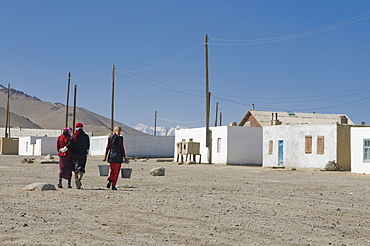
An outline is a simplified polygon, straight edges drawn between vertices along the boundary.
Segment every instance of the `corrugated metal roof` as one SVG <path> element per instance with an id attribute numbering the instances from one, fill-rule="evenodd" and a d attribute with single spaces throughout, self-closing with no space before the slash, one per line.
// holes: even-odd
<path id="1" fill-rule="evenodd" d="M 277 112 L 277 118 L 283 125 L 306 124 L 333 124 L 337 123 L 340 116 L 346 116 L 348 119 L 348 124 L 353 124 L 353 123 L 346 114 L 326 114 L 306 113 L 286 112 L 262 111 L 249 111 L 243 119 L 241 123 L 244 121 L 243 126 L 249 117 L 248 114 L 253 115 L 258 122 L 259 122 L 262 127 L 271 125 L 271 120 L 275 120 L 275 115 Z"/>

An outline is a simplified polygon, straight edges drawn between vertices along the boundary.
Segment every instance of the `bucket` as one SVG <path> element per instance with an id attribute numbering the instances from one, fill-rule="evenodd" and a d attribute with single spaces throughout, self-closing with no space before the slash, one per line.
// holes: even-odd
<path id="1" fill-rule="evenodd" d="M 122 178 L 129 178 L 131 177 L 132 169 L 130 168 L 121 168 L 121 172 Z"/>
<path id="2" fill-rule="evenodd" d="M 97 165 L 99 166 L 99 170 L 100 176 L 108 176 L 108 172 L 109 172 L 110 165 Z"/>

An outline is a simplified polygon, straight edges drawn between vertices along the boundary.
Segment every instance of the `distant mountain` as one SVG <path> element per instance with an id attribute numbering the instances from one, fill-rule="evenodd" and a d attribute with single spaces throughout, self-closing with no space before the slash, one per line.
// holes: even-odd
<path id="1" fill-rule="evenodd" d="M 170 126 L 164 127 L 158 127 L 157 125 L 156 130 L 156 135 L 159 136 L 174 136 L 175 134 L 175 130 L 178 129 L 185 129 L 188 127 L 175 126 L 177 127 L 168 127 Z M 154 135 L 154 126 L 149 126 L 139 123 L 141 124 L 138 124 L 134 127 L 135 129 L 148 134 L 153 135 Z"/>
<path id="2" fill-rule="evenodd" d="M 51 103 L 42 101 L 36 97 L 29 96 L 23 92 L 11 89 L 10 94 L 10 106 L 11 118 L 10 122 L 12 127 L 51 129 L 63 129 L 65 125 L 65 112 L 66 106 L 60 103 Z M 92 132 L 94 136 L 107 135 L 110 133 L 110 119 L 99 115 L 83 108 L 77 107 L 76 110 L 76 123 L 81 121 L 84 125 L 84 129 L 88 132 Z M 0 127 L 5 127 L 5 110 L 7 103 L 7 97 L 8 89 L 1 85 L 0 86 L 0 109 Z M 117 125 L 122 127 L 122 133 L 130 135 L 144 135 L 146 134 L 119 122 L 115 122 L 115 126 Z M 69 107 L 68 112 L 69 112 L 68 119 L 69 125 L 72 126 L 73 116 L 73 107 Z"/>

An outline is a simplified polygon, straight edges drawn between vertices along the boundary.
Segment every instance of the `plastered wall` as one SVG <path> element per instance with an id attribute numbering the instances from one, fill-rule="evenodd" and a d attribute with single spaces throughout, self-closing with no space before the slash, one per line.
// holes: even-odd
<path id="1" fill-rule="evenodd" d="M 337 124 L 332 124 L 330 125 L 291 125 L 269 126 L 263 128 L 263 167 L 274 167 L 279 166 L 278 148 L 279 150 L 278 141 L 282 139 L 284 146 L 284 153 L 283 166 L 295 168 L 309 168 L 320 169 L 324 168 L 329 161 L 337 161 Z M 305 135 L 312 136 L 312 154 L 306 154 L 305 152 Z M 317 154 L 317 136 L 324 136 L 324 154 Z M 269 155 L 269 140 L 273 140 L 273 153 Z"/>

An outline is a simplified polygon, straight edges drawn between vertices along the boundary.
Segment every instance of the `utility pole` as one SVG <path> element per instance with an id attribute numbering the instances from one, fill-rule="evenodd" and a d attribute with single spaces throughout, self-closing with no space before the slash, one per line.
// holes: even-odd
<path id="1" fill-rule="evenodd" d="M 75 131 L 75 127 L 76 115 L 76 101 L 77 89 L 77 85 L 75 85 L 74 88 L 74 100 L 73 115 L 73 130 L 72 135 Z"/>
<path id="2" fill-rule="evenodd" d="M 220 126 L 222 126 L 222 112 L 220 112 Z"/>
<path id="3" fill-rule="evenodd" d="M 5 124 L 6 122 L 5 133 L 5 138 L 11 137 L 10 136 L 10 115 L 9 111 L 10 95 L 10 84 L 8 84 L 8 88 L 7 101 L 6 116 L 6 120 Z M 9 134 L 8 131 L 8 127 L 9 129 Z"/>
<path id="4" fill-rule="evenodd" d="M 113 134 L 114 126 L 114 91 L 115 75 L 115 65 L 113 65 L 112 68 L 112 94 L 111 111 L 111 134 Z"/>
<path id="5" fill-rule="evenodd" d="M 210 108 L 210 100 L 209 83 L 208 64 L 208 36 L 206 33 L 205 38 L 205 57 L 206 77 L 206 146 L 208 149 L 208 163 L 211 164 L 212 162 L 212 143 L 211 132 L 209 128 Z"/>
<path id="6" fill-rule="evenodd" d="M 68 73 L 68 85 L 67 92 L 66 107 L 66 112 L 65 127 L 68 127 L 68 117 L 69 101 L 70 87 L 70 83 L 71 73 Z"/>
<path id="7" fill-rule="evenodd" d="M 155 115 L 154 128 L 154 136 L 156 136 L 156 127 L 157 115 L 157 111 L 155 111 Z"/>
<path id="8" fill-rule="evenodd" d="M 215 128 L 217 126 L 218 112 L 218 102 L 216 102 L 216 112 L 215 116 L 216 114 L 215 125 L 214 124 Z"/>

